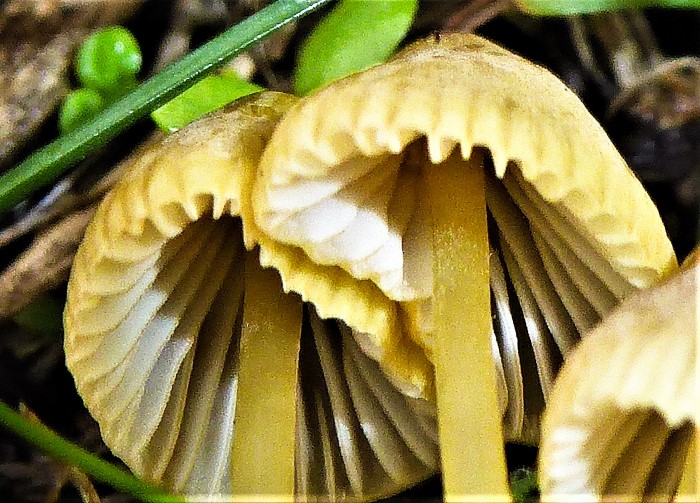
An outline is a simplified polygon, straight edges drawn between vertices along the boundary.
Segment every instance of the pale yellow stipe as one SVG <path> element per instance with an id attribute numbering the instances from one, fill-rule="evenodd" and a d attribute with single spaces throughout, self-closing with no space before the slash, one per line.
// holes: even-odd
<path id="1" fill-rule="evenodd" d="M 695 358 L 696 374 L 695 382 L 696 416 L 694 433 L 675 500 L 675 502 L 695 502 L 700 501 L 700 384 L 700 354 L 696 350 Z M 698 245 L 685 260 L 682 269 L 691 268 L 696 265 L 694 296 L 695 310 L 694 329 L 695 327 L 696 348 L 700 346 L 700 323 L 697 322 L 700 318 L 700 268 L 696 268 L 700 261 L 700 245 Z"/>
<path id="2" fill-rule="evenodd" d="M 443 163 L 423 170 L 433 218 L 434 266 L 435 360 L 437 405 L 445 501 L 505 501 L 509 499 L 501 419 L 498 405 L 497 386 L 490 337 L 489 254 L 483 169 L 480 157 L 476 155 L 464 162 L 459 155 L 453 154 Z"/>
<path id="3" fill-rule="evenodd" d="M 244 311 L 240 350 L 240 361 L 234 439 L 231 458 L 232 492 L 234 496 L 262 497 L 277 500 L 294 500 L 295 486 L 296 404 L 302 308 L 301 298 L 294 294 L 283 294 L 279 277 L 274 270 L 260 268 L 257 253 L 250 253 L 246 262 Z"/>
<path id="4" fill-rule="evenodd" d="M 700 467 L 700 452 L 697 448 L 698 442 L 698 438 L 700 438 L 700 429 L 696 424 L 695 431 L 695 437 L 689 451 L 686 461 L 676 497 L 674 501 L 678 503 L 683 502 L 697 502 L 700 498 L 700 477 L 698 477 L 698 467 Z"/>
<path id="5" fill-rule="evenodd" d="M 695 362 L 696 369 L 695 388 L 696 417 L 693 434 L 676 495 L 673 503 L 697 503 L 700 499 L 700 426 L 698 422 L 700 414 L 700 384 L 697 379 L 700 374 L 700 355 L 696 349 Z M 688 301 L 695 303 L 695 317 L 693 321 L 696 341 L 700 342 L 700 326 L 698 322 L 700 318 L 700 280 L 700 270 L 696 269 L 694 276 L 695 281 L 694 298 Z M 690 269 L 700 262 L 700 244 L 693 251 L 686 259 L 683 264 L 683 269 Z M 696 348 L 700 345 L 696 343 Z"/>

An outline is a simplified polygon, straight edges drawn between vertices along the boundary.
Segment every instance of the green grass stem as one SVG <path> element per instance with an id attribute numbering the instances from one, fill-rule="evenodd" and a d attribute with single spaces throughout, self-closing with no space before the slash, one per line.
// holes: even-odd
<path id="1" fill-rule="evenodd" d="M 68 441 L 42 424 L 26 418 L 0 400 L 0 425 L 30 443 L 57 460 L 76 467 L 94 479 L 107 484 L 118 490 L 129 494 L 143 501 L 150 503 L 186 503 L 183 498 L 165 493 L 162 489 L 140 480 L 129 472 L 103 460 L 85 450 L 79 446 Z"/>

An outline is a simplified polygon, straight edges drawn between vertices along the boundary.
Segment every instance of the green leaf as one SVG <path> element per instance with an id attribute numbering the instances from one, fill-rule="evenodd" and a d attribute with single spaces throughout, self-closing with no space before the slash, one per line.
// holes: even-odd
<path id="1" fill-rule="evenodd" d="M 92 89 L 83 88 L 69 92 L 64 100 L 59 111 L 58 124 L 59 130 L 62 135 L 75 129 L 83 123 L 91 119 L 101 111 L 105 105 L 105 101 L 98 91 Z"/>
<path id="2" fill-rule="evenodd" d="M 516 0 L 516 2 L 521 9 L 531 14 L 542 15 L 560 16 L 585 14 L 626 9 L 639 9 L 652 7 L 669 8 L 700 8 L 700 0 L 578 0 L 574 1 L 564 0 Z"/>
<path id="3" fill-rule="evenodd" d="M 136 76 L 141 67 L 142 59 L 140 48 L 137 41 L 128 30 L 120 26 L 112 26 L 100 30 L 87 37 L 82 44 L 77 54 L 75 65 L 78 78 L 83 86 L 97 90 L 106 95 L 122 95 L 136 86 Z"/>
<path id="4" fill-rule="evenodd" d="M 230 102 L 247 95 L 264 90 L 259 86 L 242 79 L 234 71 L 224 71 L 217 75 L 208 76 L 177 97 L 153 112 L 151 116 L 158 126 L 165 131 L 171 133 L 183 127 L 193 121 L 212 111 L 220 108 Z"/>
<path id="5" fill-rule="evenodd" d="M 417 10 L 418 0 L 341 0 L 337 5 L 317 26 L 303 44 L 297 63 L 294 84 L 295 93 L 304 95 L 330 82 L 385 61 L 395 50 L 410 28 Z"/>
<path id="6" fill-rule="evenodd" d="M 142 84 L 132 92 L 110 106 L 92 120 L 34 153 L 15 168 L 0 177 L 0 213 L 6 212 L 32 192 L 52 182 L 74 164 L 90 153 L 98 149 L 138 120 L 175 97 L 211 71 L 229 60 L 237 54 L 261 40 L 286 24 L 304 16 L 331 0 L 278 0 L 277 1 L 228 30 L 157 75 Z"/>

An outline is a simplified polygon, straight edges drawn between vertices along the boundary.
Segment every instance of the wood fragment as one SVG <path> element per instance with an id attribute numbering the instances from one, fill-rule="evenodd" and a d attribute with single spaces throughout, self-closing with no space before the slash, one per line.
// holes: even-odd
<path id="1" fill-rule="evenodd" d="M 0 275 L 0 319 L 11 317 L 28 304 L 40 294 L 59 285 L 66 280 L 76 251 L 86 228 L 96 210 L 96 204 L 71 214 L 37 237 L 28 249 L 23 253 L 4 271 Z"/>
<path id="2" fill-rule="evenodd" d="M 39 232 L 43 228 L 79 209 L 100 201 L 104 195 L 121 177 L 127 168 L 126 163 L 120 163 L 105 174 L 86 191 L 75 189 L 85 172 L 79 170 L 71 173 L 55 186 L 65 185 L 65 189 L 52 201 L 46 204 L 42 201 L 17 220 L 0 231 L 0 248 L 32 232 Z M 153 137 L 160 137 L 158 134 Z"/>
<path id="3" fill-rule="evenodd" d="M 5 31 L 0 31 L 0 66 L 4 69 L 0 75 L 0 122 L 8 126 L 0 129 L 0 167 L 7 166 L 17 158 L 19 149 L 35 134 L 40 126 L 54 111 L 68 90 L 68 72 L 70 64 L 70 56 L 84 34 L 84 30 L 76 30 L 72 33 L 57 33 L 47 41 L 41 40 L 44 36 L 40 35 L 32 40 L 25 40 L 17 45 L 17 38 Z"/>

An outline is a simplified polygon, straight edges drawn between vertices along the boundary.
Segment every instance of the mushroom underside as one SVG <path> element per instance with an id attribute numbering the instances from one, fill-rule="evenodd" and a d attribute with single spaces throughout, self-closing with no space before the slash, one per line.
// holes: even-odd
<path id="1" fill-rule="evenodd" d="M 630 296 L 588 335 L 564 366 L 553 392 L 544 421 L 539 464 L 540 485 L 544 501 L 561 501 L 584 495 L 590 500 L 671 501 L 680 483 L 684 468 L 687 486 L 682 489 L 696 491 L 692 479 L 696 474 L 688 454 L 697 432 L 697 266 L 684 269 L 664 282 Z"/>
<path id="2" fill-rule="evenodd" d="M 252 205 L 255 222 L 267 239 L 302 250 L 308 263 L 341 269 L 355 279 L 370 281 L 399 310 L 404 330 L 399 336 L 420 347 L 432 363 L 439 366 L 434 354 L 447 349 L 435 342 L 433 304 L 444 285 L 434 284 L 435 250 L 443 257 L 443 243 L 432 245 L 439 219 L 432 223 L 431 206 L 440 197 L 427 189 L 426 180 L 463 162 L 465 171 L 482 156 L 489 227 L 492 344 L 505 437 L 515 441 L 536 442 L 539 416 L 559 364 L 584 334 L 631 291 L 653 284 L 677 266 L 656 208 L 601 128 L 579 100 L 554 75 L 477 36 L 448 34 L 438 39 L 427 38 L 405 49 L 389 62 L 342 79 L 298 102 L 281 120 L 264 149 L 253 186 Z M 427 396 L 435 392 L 433 377 L 415 359 L 390 357 L 377 359 L 393 380 L 413 385 Z M 465 192 L 465 201 L 478 200 Z M 298 288 L 303 297 L 314 297 Z"/>
<path id="3" fill-rule="evenodd" d="M 539 419 L 561 361 L 587 330 L 594 326 L 622 297 L 634 289 L 630 282 L 612 267 L 593 239 L 585 234 L 560 203 L 545 200 L 523 176 L 517 162 L 510 162 L 503 179 L 496 178 L 488 150 L 478 146 L 466 156 L 484 159 L 489 232 L 492 329 L 492 349 L 498 381 L 499 402 L 504 419 L 504 436 L 510 441 L 536 443 L 539 435 Z M 270 190 L 269 194 L 284 199 L 275 212 L 263 213 L 264 227 L 277 238 L 302 247 L 310 259 L 317 263 L 340 266 L 357 278 L 374 280 L 398 305 L 409 336 L 431 357 L 433 352 L 432 283 L 433 256 L 430 207 L 424 184 L 425 170 L 441 170 L 440 164 L 430 162 L 426 138 L 418 138 L 398 154 L 353 157 L 319 177 L 295 180 L 286 188 Z M 456 148 L 447 158 L 462 157 Z"/>
<path id="4" fill-rule="evenodd" d="M 547 500 L 557 501 L 564 497 L 602 497 L 611 500 L 639 500 L 670 501 L 675 493 L 683 471 L 695 427 L 689 419 L 679 424 L 669 423 L 660 411 L 650 408 L 624 409 L 611 405 L 606 412 L 600 410 L 596 426 L 581 429 L 577 432 L 572 429 L 568 433 L 585 439 L 581 444 L 587 444 L 580 456 L 573 456 L 578 462 L 564 462 L 558 467 L 553 465 L 549 472 L 550 481 L 556 480 L 555 493 L 548 495 Z"/>
<path id="5" fill-rule="evenodd" d="M 97 331 L 97 346 L 68 361 L 82 395 L 91 397 L 87 405 L 99 423 L 107 445 L 139 475 L 179 493 L 194 495 L 230 494 L 230 449 L 234 438 L 239 343 L 244 296 L 245 255 L 258 252 L 244 250 L 239 218 L 224 216 L 215 220 L 206 216 L 186 226 L 183 231 L 131 268 L 139 271 L 129 284 L 119 285 L 128 293 L 118 299 L 101 298 L 103 306 L 118 310 L 111 315 L 123 315 L 117 326 Z M 311 304 L 304 304 L 297 417 L 297 491 L 305 496 L 358 497 L 373 499 L 393 494 L 434 474 L 438 469 L 437 430 L 434 407 L 424 400 L 403 395 L 356 343 L 351 329 L 338 320 L 321 320 Z"/>

